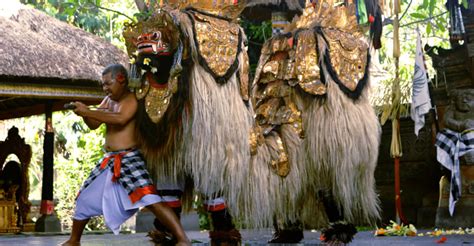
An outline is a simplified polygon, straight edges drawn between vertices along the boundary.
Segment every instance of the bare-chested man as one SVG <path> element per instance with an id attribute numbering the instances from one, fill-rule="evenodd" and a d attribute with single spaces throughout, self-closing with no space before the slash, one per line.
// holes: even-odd
<path id="1" fill-rule="evenodd" d="M 155 188 L 145 167 L 145 163 L 137 147 L 135 136 L 135 115 L 137 108 L 137 101 L 134 94 L 128 88 L 127 71 L 122 65 L 114 64 L 105 68 L 102 74 L 102 87 L 106 95 L 97 110 L 91 110 L 84 104 L 80 102 L 73 102 L 74 112 L 82 117 L 90 129 L 97 129 L 102 123 L 106 123 L 105 149 L 107 153 L 92 171 L 89 177 L 84 183 L 77 197 L 71 237 L 62 245 L 79 245 L 84 228 L 91 217 L 103 215 L 106 224 L 115 234 L 119 233 L 120 225 L 137 212 L 140 207 L 146 206 L 174 235 L 177 239 L 177 245 L 189 245 L 190 243 L 177 217 L 170 208 L 163 204 L 162 198 L 156 194 Z"/>

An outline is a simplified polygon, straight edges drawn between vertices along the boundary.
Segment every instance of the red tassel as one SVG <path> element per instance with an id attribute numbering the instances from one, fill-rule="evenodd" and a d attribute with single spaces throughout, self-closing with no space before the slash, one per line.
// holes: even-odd
<path id="1" fill-rule="evenodd" d="M 369 16 L 368 21 L 371 23 L 373 23 L 375 20 L 374 16 L 370 15 Z"/>

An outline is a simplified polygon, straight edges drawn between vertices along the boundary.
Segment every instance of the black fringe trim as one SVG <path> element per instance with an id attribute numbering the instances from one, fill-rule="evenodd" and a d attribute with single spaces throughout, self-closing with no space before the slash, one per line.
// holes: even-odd
<path id="1" fill-rule="evenodd" d="M 238 43 L 237 52 L 235 57 L 234 62 L 229 68 L 223 76 L 220 76 L 215 73 L 209 66 L 209 65 L 203 56 L 198 52 L 197 51 L 198 55 L 199 64 L 204 67 L 207 72 L 210 73 L 219 84 L 225 84 L 236 71 L 237 70 L 239 65 L 238 56 L 239 56 L 241 51 L 242 51 L 242 33 L 240 29 L 239 30 Z M 199 44 L 197 40 L 195 26 L 195 21 L 193 15 L 189 12 L 185 12 L 189 17 L 191 19 L 193 32 L 193 37 L 192 37 L 195 45 L 198 51 L 199 51 Z M 194 11 L 200 13 L 202 13 L 198 11 L 190 9 L 190 11 Z M 206 14 L 213 17 L 217 17 L 212 15 Z M 226 20 L 226 18 L 219 17 L 222 19 Z M 205 14 L 207 13 L 203 13 L 201 14 Z"/>
<path id="2" fill-rule="evenodd" d="M 368 82 L 368 78 L 370 62 L 370 58 L 371 58 L 369 49 L 367 49 L 367 61 L 365 69 L 363 78 L 359 80 L 355 90 L 353 91 L 346 87 L 339 78 L 332 65 L 329 52 L 330 46 L 329 48 L 329 43 L 323 33 L 321 27 L 318 27 L 314 30 L 324 38 L 326 42 L 328 47 L 325 52 L 324 57 L 323 55 L 324 62 L 327 66 L 327 70 L 332 79 L 337 83 L 339 87 L 346 95 L 356 101 L 360 96 L 363 90 Z M 324 84 L 326 84 L 324 73 L 323 69 L 320 69 L 321 73 L 321 79 Z"/>

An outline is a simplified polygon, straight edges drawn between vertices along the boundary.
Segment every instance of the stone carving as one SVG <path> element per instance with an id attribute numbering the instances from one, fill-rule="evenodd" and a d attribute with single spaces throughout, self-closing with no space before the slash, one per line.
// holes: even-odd
<path id="1" fill-rule="evenodd" d="M 474 128 L 474 89 L 456 89 L 451 91 L 450 95 L 451 103 L 446 112 L 444 118 L 444 122 L 446 127 L 457 132 L 461 132 L 467 129 Z"/>

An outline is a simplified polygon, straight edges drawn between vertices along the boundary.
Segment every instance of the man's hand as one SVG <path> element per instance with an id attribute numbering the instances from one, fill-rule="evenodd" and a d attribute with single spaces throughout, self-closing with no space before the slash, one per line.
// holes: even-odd
<path id="1" fill-rule="evenodd" d="M 81 102 L 77 102 L 78 101 L 70 103 L 75 106 L 74 113 L 75 113 L 80 116 L 85 116 L 85 113 L 91 110 L 88 107 L 88 106 Z"/>

